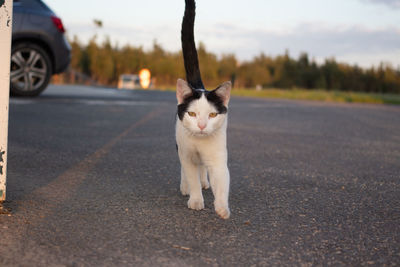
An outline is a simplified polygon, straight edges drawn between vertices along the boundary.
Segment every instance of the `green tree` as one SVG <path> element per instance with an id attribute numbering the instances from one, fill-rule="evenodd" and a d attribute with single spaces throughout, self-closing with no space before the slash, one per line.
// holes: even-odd
<path id="1" fill-rule="evenodd" d="M 334 58 L 328 59 L 319 66 L 314 60 L 310 60 L 307 53 L 303 53 L 296 59 L 291 58 L 287 50 L 284 55 L 270 57 L 262 53 L 249 61 L 239 62 L 233 54 L 222 55 L 219 59 L 214 53 L 207 51 L 204 44 L 200 43 L 198 47 L 198 56 L 203 80 L 208 89 L 226 80 L 235 79 L 237 87 L 253 88 L 260 85 L 264 88 L 273 87 L 288 89 L 296 87 L 311 89 L 319 89 L 391 93 L 400 93 L 400 69 L 395 69 L 387 64 L 382 64 L 375 68 L 366 69 L 337 62 Z M 167 85 L 172 86 L 176 85 L 176 79 L 185 77 L 182 52 L 168 52 L 155 40 L 151 50 L 145 51 L 141 46 L 137 47 L 127 45 L 121 48 L 112 45 L 111 40 L 107 37 L 100 45 L 95 34 L 86 45 L 81 44 L 76 36 L 70 41 L 72 49 L 71 69 L 77 72 L 83 73 L 99 83 L 107 85 L 115 85 L 120 75 L 126 73 L 137 73 L 143 68 L 149 68 L 158 86 Z"/>

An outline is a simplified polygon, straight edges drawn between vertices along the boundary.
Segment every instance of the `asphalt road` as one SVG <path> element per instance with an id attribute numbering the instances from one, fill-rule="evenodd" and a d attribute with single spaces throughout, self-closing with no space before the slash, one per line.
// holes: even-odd
<path id="1" fill-rule="evenodd" d="M 176 100 L 173 92 L 125 91 L 85 87 L 51 86 L 41 97 L 32 99 L 12 98 L 10 106 L 7 201 L 3 206 L 11 212 L 0 216 L 0 266 L 328 266 L 400 266 L 400 107 L 236 98 L 231 100 L 228 134 L 229 166 L 231 174 L 230 204 L 232 215 L 229 220 L 221 220 L 212 209 L 213 197 L 210 191 L 204 191 L 206 210 L 193 212 L 186 207 L 187 198 L 179 194 L 179 163 L 175 148 L 174 131 Z"/>

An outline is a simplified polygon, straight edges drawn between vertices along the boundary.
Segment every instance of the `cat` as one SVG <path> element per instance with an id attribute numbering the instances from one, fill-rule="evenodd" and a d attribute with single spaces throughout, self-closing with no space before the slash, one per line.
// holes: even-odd
<path id="1" fill-rule="evenodd" d="M 204 209 L 204 201 L 201 188 L 207 189 L 211 186 L 214 197 L 214 206 L 216 213 L 222 218 L 227 220 L 230 216 L 230 211 L 228 203 L 229 193 L 230 174 L 227 164 L 227 143 L 226 138 L 228 105 L 230 98 L 231 82 L 225 82 L 212 91 L 206 90 L 201 79 L 197 53 L 194 37 L 195 0 L 185 0 L 185 11 L 182 23 L 181 38 L 183 55 L 187 81 L 178 78 L 176 93 L 177 101 L 176 140 L 181 167 L 181 175 L 180 190 L 183 195 L 189 195 L 188 208 L 196 210 Z"/>

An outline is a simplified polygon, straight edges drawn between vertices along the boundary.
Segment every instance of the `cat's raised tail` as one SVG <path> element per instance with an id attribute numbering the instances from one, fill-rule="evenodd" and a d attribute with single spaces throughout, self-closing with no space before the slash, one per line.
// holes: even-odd
<path id="1" fill-rule="evenodd" d="M 193 89 L 203 89 L 205 88 L 202 81 L 199 67 L 198 58 L 194 37 L 194 27 L 195 13 L 196 5 L 194 0 L 185 0 L 185 11 L 182 23 L 181 35 L 182 49 L 186 74 L 187 81 Z"/>

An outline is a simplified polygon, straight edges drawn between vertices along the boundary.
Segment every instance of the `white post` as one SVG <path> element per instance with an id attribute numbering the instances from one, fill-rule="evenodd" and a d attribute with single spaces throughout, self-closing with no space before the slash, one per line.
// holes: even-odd
<path id="1" fill-rule="evenodd" d="M 0 0 L 0 202 L 5 200 L 6 196 L 6 183 L 7 161 L 7 147 L 8 129 L 9 97 L 10 75 L 10 66 L 11 44 L 12 22 L 12 10 L 13 0 Z"/>

